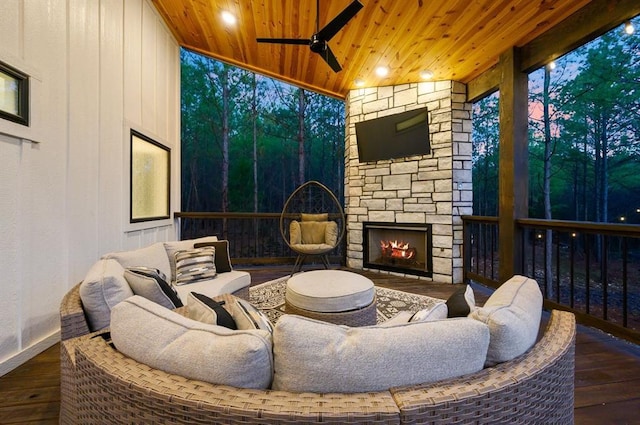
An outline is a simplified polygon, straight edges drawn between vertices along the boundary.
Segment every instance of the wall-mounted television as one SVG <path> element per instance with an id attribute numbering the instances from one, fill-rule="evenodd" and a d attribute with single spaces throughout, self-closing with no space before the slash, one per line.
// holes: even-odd
<path id="1" fill-rule="evenodd" d="M 416 155 L 430 154 L 430 148 L 428 113 L 427 107 L 356 123 L 355 126 L 359 158 L 359 162 L 367 162 L 398 158 Z"/>

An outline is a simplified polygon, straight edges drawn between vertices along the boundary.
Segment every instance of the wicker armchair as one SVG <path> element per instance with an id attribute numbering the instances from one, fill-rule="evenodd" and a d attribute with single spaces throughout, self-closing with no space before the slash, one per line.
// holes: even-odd
<path id="1" fill-rule="evenodd" d="M 191 380 L 148 367 L 120 354 L 104 338 L 91 334 L 68 338 L 61 344 L 61 424 L 100 423 L 123 424 L 137 423 L 208 424 L 365 424 L 446 424 L 465 423 L 488 424 L 502 423 L 519 424 L 573 424 L 575 321 L 572 313 L 553 310 L 545 331 L 533 348 L 518 358 L 470 375 L 429 384 L 392 388 L 387 391 L 372 393 L 342 394 L 291 393 L 281 391 L 241 389 Z M 77 309 L 82 305 L 61 306 L 61 312 L 68 312 L 78 319 Z M 72 295 L 64 298 L 63 303 L 79 303 L 79 297 Z M 63 327 L 71 323 L 75 330 L 82 327 L 62 316 Z M 63 335 L 71 334 L 63 329 Z"/>

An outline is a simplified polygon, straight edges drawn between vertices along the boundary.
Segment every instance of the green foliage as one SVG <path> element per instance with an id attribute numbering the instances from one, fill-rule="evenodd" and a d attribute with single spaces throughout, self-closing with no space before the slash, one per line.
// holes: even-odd
<path id="1" fill-rule="evenodd" d="M 298 146 L 298 118 L 301 113 L 304 117 L 304 158 L 305 180 L 318 180 L 334 190 L 340 200 L 343 196 L 344 142 L 344 102 L 306 91 L 304 111 L 299 111 L 298 94 L 301 89 L 227 65 L 186 50 L 181 50 L 182 140 L 181 149 L 182 181 L 182 211 L 223 211 L 224 187 L 223 181 L 225 117 L 228 123 L 228 164 L 227 211 L 246 212 L 254 210 L 253 193 L 257 193 L 258 204 L 257 210 L 263 212 L 279 212 L 290 193 L 297 187 L 297 173 L 299 165 Z M 257 186 L 254 182 L 254 127 L 256 144 Z M 229 99 L 225 110 L 224 99 L 226 89 Z M 257 114 L 253 115 L 254 102 Z"/>
<path id="2" fill-rule="evenodd" d="M 556 219 L 617 222 L 625 215 L 625 222 L 640 223 L 640 191 L 640 37 L 625 35 L 617 28 L 607 34 L 556 61 L 557 67 L 550 73 L 551 78 L 547 93 L 550 99 L 549 122 L 545 122 L 542 106 L 545 92 L 542 69 L 531 74 L 529 88 L 529 216 L 544 218 L 544 161 L 550 162 L 550 193 L 552 217 Z M 497 101 L 488 98 L 474 104 L 474 170 L 474 215 L 497 215 L 497 191 L 489 187 L 492 183 L 497 190 L 497 178 L 491 174 L 497 172 L 498 120 Z M 551 149 L 548 156 L 545 155 L 545 123 L 550 130 Z M 640 20 L 636 19 L 634 25 L 639 28 Z"/>

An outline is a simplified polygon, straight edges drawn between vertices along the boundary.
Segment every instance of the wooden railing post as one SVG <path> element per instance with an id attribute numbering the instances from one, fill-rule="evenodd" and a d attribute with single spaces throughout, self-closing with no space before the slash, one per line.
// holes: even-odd
<path id="1" fill-rule="evenodd" d="M 519 50 L 513 47 L 500 56 L 500 99 L 499 103 L 500 133 L 499 162 L 499 279 L 502 283 L 521 270 L 523 253 L 521 249 L 523 234 L 514 221 L 519 218 L 526 218 L 528 214 L 528 136 L 527 132 L 528 118 L 527 108 L 528 102 L 528 77 L 526 73 L 521 72 Z"/>

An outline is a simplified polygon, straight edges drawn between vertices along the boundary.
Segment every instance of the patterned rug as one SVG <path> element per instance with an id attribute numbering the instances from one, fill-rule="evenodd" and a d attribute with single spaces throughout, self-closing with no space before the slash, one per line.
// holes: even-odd
<path id="1" fill-rule="evenodd" d="M 386 288 L 376 287 L 377 322 L 381 323 L 392 317 L 401 311 L 406 310 L 413 312 L 429 307 L 442 300 L 426 296 L 418 295 Z M 287 276 L 257 285 L 250 288 L 250 302 L 256 307 L 265 312 L 271 321 L 275 323 L 279 317 L 286 313 L 285 308 L 285 296 Z"/>

